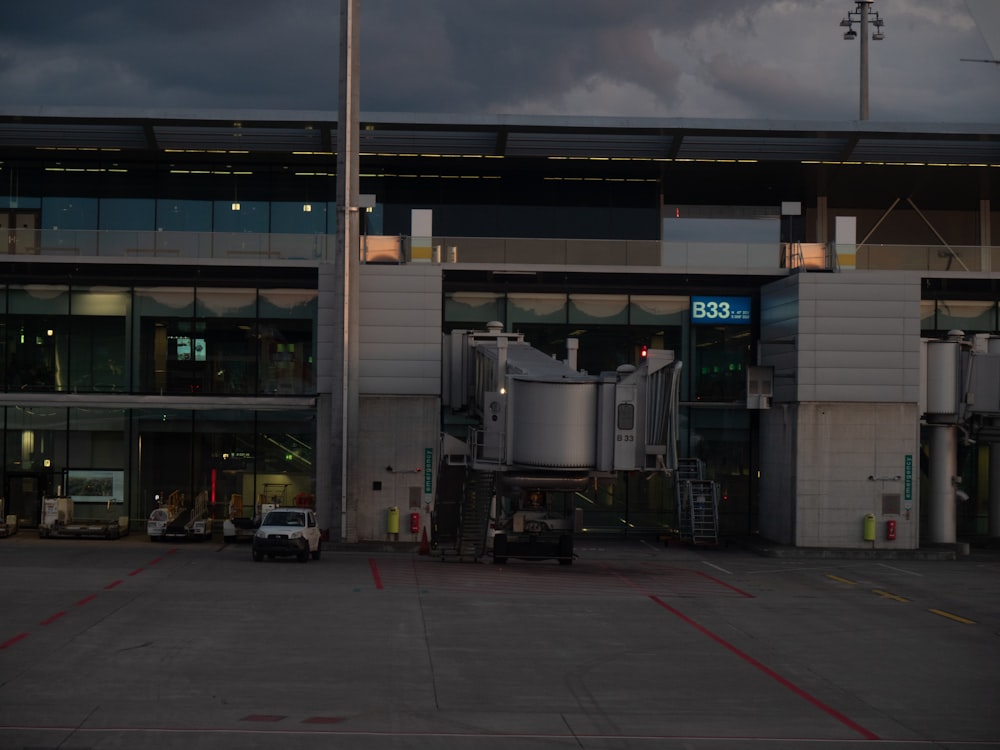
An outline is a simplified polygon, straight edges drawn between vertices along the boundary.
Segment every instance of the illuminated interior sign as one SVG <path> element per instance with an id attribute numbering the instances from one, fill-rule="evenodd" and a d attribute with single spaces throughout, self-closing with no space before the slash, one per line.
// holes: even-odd
<path id="1" fill-rule="evenodd" d="M 696 324 L 714 324 L 745 325 L 751 323 L 751 297 L 733 297 L 691 296 L 691 323 Z"/>

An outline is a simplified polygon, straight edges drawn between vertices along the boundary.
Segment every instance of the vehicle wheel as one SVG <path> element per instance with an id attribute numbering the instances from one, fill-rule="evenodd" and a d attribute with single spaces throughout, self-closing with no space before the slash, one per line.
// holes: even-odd
<path id="1" fill-rule="evenodd" d="M 257 562 L 261 562 L 263 560 L 264 556 L 262 553 L 255 549 L 252 552 L 252 557 L 253 561 Z"/>
<path id="2" fill-rule="evenodd" d="M 508 561 L 507 553 L 508 548 L 506 536 L 505 534 L 498 534 L 494 537 L 493 546 L 493 563 L 503 565 Z"/>
<path id="3" fill-rule="evenodd" d="M 297 557 L 298 562 L 303 563 L 308 562 L 310 554 L 307 548 L 306 550 L 299 553 Z"/>

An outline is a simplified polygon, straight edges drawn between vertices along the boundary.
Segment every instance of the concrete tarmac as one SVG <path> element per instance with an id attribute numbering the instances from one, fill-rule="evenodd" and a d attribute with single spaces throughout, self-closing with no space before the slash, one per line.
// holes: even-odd
<path id="1" fill-rule="evenodd" d="M 215 750 L 269 748 L 480 750 L 535 749 L 836 750 L 867 748 L 1000 748 L 1000 553 L 978 552 L 957 560 L 766 557 L 741 549 L 667 548 L 649 541 L 582 539 L 572 567 L 549 562 L 463 563 L 379 547 L 340 547 L 305 565 L 289 559 L 252 563 L 248 545 L 154 543 L 137 534 L 118 540 L 42 540 L 26 531 L 0 541 L 0 748 Z"/>

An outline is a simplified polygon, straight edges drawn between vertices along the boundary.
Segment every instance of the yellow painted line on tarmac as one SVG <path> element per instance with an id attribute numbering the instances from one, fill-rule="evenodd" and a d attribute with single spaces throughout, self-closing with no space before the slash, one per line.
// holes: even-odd
<path id="1" fill-rule="evenodd" d="M 853 585 L 854 585 L 858 582 L 831 574 L 827 574 L 828 578 L 838 582 Z"/>
<path id="2" fill-rule="evenodd" d="M 941 610 L 935 609 L 930 609 L 927 611 L 954 621 L 965 624 L 976 624 L 975 621 Z"/>
<path id="3" fill-rule="evenodd" d="M 872 592 L 884 598 L 892 599 L 892 600 L 900 602 L 909 602 L 910 600 L 904 597 L 897 595 L 891 593 L 886 591 L 877 589 L 873 589 Z"/>

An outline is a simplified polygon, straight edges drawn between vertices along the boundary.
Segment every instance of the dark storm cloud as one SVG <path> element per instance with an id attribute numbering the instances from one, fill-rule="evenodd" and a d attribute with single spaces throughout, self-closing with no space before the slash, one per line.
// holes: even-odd
<path id="1" fill-rule="evenodd" d="M 667 103 L 673 99 L 680 69 L 655 52 L 654 40 L 656 33 L 678 33 L 710 18 L 743 20 L 746 14 L 734 0 L 703 0 L 695 4 L 648 0 L 551 0 L 544 2 L 528 0 L 488 3 L 447 0 L 412 6 L 390 0 L 364 3 L 362 33 L 371 43 L 361 65 L 369 89 L 368 102 L 372 109 L 502 111 L 524 100 L 548 96 L 557 97 L 597 74 L 616 82 L 634 84 Z M 386 50 L 399 50 L 399 55 L 377 55 Z"/>
<path id="2" fill-rule="evenodd" d="M 367 111 L 823 119 L 854 119 L 857 111 L 857 43 L 843 42 L 838 24 L 855 0 L 519 0 L 361 0 L 361 107 Z M 0 108 L 73 106 L 176 109 L 232 108 L 336 110 L 339 0 L 178 0 L 169 4 L 53 0 L 43 3 L 17 3 L 4 11 L 0 34 Z M 999 66 L 969 66 L 958 59 L 988 53 L 963 0 L 875 0 L 887 23 L 887 39 L 871 49 L 872 117 L 886 119 L 1000 120 Z"/>

